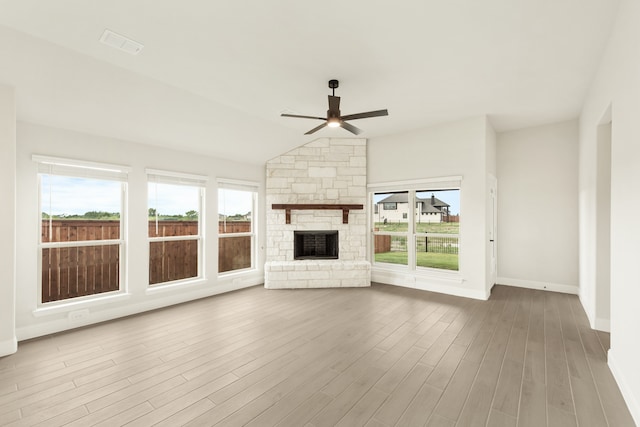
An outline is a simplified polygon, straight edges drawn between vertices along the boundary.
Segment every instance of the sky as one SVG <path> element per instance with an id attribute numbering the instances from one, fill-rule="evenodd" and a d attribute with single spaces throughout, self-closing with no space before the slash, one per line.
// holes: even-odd
<path id="1" fill-rule="evenodd" d="M 81 215 L 89 211 L 121 212 L 121 200 L 120 193 L 121 183 L 115 181 L 97 180 L 85 178 L 68 177 L 53 175 L 41 175 L 41 204 L 41 208 L 43 212 L 56 215 Z"/>
<path id="2" fill-rule="evenodd" d="M 252 210 L 252 193 L 246 191 L 242 191 L 227 189 L 220 189 L 218 199 L 218 212 L 225 215 L 246 214 Z"/>
<path id="3" fill-rule="evenodd" d="M 120 182 L 85 178 L 69 177 L 43 174 L 41 187 L 42 195 L 42 211 L 56 215 L 81 215 L 89 211 L 120 212 Z M 148 207 L 157 209 L 158 213 L 164 215 L 183 215 L 188 211 L 193 210 L 198 211 L 198 188 L 188 186 L 157 183 L 148 183 Z M 225 215 L 246 214 L 252 210 L 252 198 L 250 192 L 227 189 L 220 189 L 218 197 L 218 212 Z M 458 214 L 460 210 L 459 190 L 440 190 L 436 191 L 416 192 L 419 198 L 429 198 L 431 194 L 449 204 L 451 214 Z M 374 203 L 389 195 L 387 194 L 374 195 Z"/>
<path id="4" fill-rule="evenodd" d="M 56 215 L 82 215 L 88 211 L 121 212 L 120 182 L 94 179 L 42 174 L 41 179 L 41 189 L 42 211 Z M 191 210 L 199 211 L 199 205 L 198 188 L 189 186 L 164 184 L 160 183 L 148 183 L 148 207 L 157 209 L 158 213 L 164 215 L 182 215 Z M 245 214 L 251 211 L 252 201 L 251 194 L 243 191 L 225 189 L 219 191 L 219 212 L 226 215 Z"/>
<path id="5" fill-rule="evenodd" d="M 156 208 L 158 215 L 183 215 L 187 212 L 192 210 L 197 212 L 200 210 L 199 205 L 199 188 L 190 186 L 165 184 L 163 183 L 148 183 L 148 208 Z"/>

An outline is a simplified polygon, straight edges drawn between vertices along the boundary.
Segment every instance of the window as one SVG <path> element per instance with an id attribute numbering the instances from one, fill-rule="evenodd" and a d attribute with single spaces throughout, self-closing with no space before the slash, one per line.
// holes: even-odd
<path id="1" fill-rule="evenodd" d="M 421 268 L 434 268 L 457 271 L 459 267 L 458 262 L 459 238 L 459 221 L 460 189 L 456 188 L 447 190 L 427 190 L 415 192 L 416 200 L 421 202 L 415 214 L 415 223 L 414 230 L 416 267 Z M 449 214 L 453 209 L 456 215 Z M 426 217 L 421 216 L 425 213 L 429 213 Z"/>
<path id="2" fill-rule="evenodd" d="M 147 170 L 148 182 L 149 285 L 154 285 L 204 277 L 202 256 L 203 242 L 204 216 L 203 212 L 206 177 L 165 171 Z"/>
<path id="3" fill-rule="evenodd" d="M 388 184 L 380 187 L 393 189 L 394 191 L 373 192 L 371 196 L 373 205 L 395 203 L 399 210 L 407 211 L 404 207 L 415 206 L 415 212 L 411 215 L 372 210 L 373 214 L 372 222 L 373 226 L 372 247 L 374 264 L 405 266 L 413 270 L 437 269 L 455 271 L 459 270 L 458 255 L 459 251 L 460 199 L 460 179 L 438 179 L 431 181 L 405 183 L 405 191 L 395 191 L 400 185 Z"/>
<path id="4" fill-rule="evenodd" d="M 396 210 L 397 208 L 397 203 L 393 202 L 387 202 L 383 203 L 383 209 L 386 210 Z"/>
<path id="5" fill-rule="evenodd" d="M 237 181 L 222 180 L 218 181 L 218 228 L 219 234 L 218 257 L 218 272 L 222 273 L 255 268 L 255 256 L 256 234 L 254 218 L 255 218 L 258 188 L 257 184 Z"/>
<path id="6" fill-rule="evenodd" d="M 39 260 L 41 281 L 40 292 L 40 303 L 48 303 L 122 290 L 124 248 L 124 231 L 125 217 L 124 204 L 128 171 L 127 167 L 33 155 L 33 160 L 38 163 L 40 221 Z"/>
<path id="7" fill-rule="evenodd" d="M 408 221 L 405 213 L 405 217 L 395 209 L 398 202 L 406 204 L 408 200 L 408 192 L 383 193 L 375 193 L 373 197 L 374 205 L 382 204 L 384 209 L 374 212 L 373 224 L 374 234 L 374 246 L 375 262 L 381 262 L 393 264 L 407 265 L 408 261 L 407 252 L 407 243 Z M 393 205 L 394 209 L 389 212 L 386 205 Z M 388 200 L 394 200 L 392 203 Z"/>

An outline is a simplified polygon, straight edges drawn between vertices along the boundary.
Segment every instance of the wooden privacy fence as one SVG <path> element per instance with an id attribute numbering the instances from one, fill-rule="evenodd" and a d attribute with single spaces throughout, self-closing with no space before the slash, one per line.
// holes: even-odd
<path id="1" fill-rule="evenodd" d="M 236 237 L 221 237 L 218 242 L 219 246 L 219 250 L 218 269 L 220 273 L 224 272 L 252 267 L 251 266 L 251 236 L 238 236 Z"/>
<path id="2" fill-rule="evenodd" d="M 72 247 L 56 248 L 43 248 L 42 253 L 42 303 L 47 302 L 119 290 L 119 244 L 109 245 Z"/>
<path id="3" fill-rule="evenodd" d="M 218 272 L 224 272 L 242 269 L 251 267 L 251 258 L 252 260 L 251 247 L 252 243 L 251 236 L 232 236 L 233 233 L 247 233 L 251 231 L 251 221 L 219 221 L 219 233 L 220 237 L 218 240 L 219 251 L 218 266 Z"/>
<path id="4" fill-rule="evenodd" d="M 84 243 L 80 246 L 75 246 L 51 248 L 42 248 L 42 302 L 47 302 L 119 290 L 119 271 L 120 245 L 116 241 L 114 244 L 89 246 Z M 119 221 L 63 220 L 54 220 L 50 223 L 43 221 L 42 226 L 42 242 L 66 242 L 108 240 L 119 240 L 120 230 Z"/>
<path id="5" fill-rule="evenodd" d="M 168 241 L 155 241 L 150 243 L 149 254 L 149 285 L 195 277 L 198 275 L 198 240 L 170 240 Z M 153 237 L 198 236 L 198 221 L 177 221 L 148 221 L 148 236 Z"/>
<path id="6" fill-rule="evenodd" d="M 374 235 L 374 253 L 385 253 L 391 251 L 391 235 Z"/>
<path id="7" fill-rule="evenodd" d="M 47 221 L 42 222 L 42 242 L 82 242 L 75 246 L 51 248 L 42 248 L 42 303 L 119 290 L 120 258 L 120 246 L 118 242 L 93 246 L 87 245 L 87 241 L 106 240 L 118 240 L 120 233 L 120 222 L 116 220 L 52 220 L 51 224 Z M 149 250 L 149 283 L 155 284 L 198 276 L 198 240 L 171 240 L 151 242 Z M 251 236 L 235 236 L 219 238 L 219 272 L 251 267 Z M 149 236 L 154 237 L 180 236 L 184 235 L 191 236 L 198 235 L 198 221 L 159 221 L 156 234 L 156 221 L 149 221 Z M 220 221 L 219 226 L 219 234 L 249 232 L 252 224 L 248 221 L 224 223 Z"/>

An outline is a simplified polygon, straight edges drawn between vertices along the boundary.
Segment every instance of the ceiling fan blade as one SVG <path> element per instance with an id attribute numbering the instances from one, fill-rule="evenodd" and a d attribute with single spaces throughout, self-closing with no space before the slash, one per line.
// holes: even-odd
<path id="1" fill-rule="evenodd" d="M 341 127 L 356 135 L 359 135 L 362 131 L 362 130 L 350 124 L 343 121 L 343 122 L 340 123 L 340 127 Z"/>
<path id="2" fill-rule="evenodd" d="M 350 120 L 366 118 L 383 116 L 387 116 L 388 114 L 387 108 L 383 110 L 380 110 L 361 113 L 354 114 L 343 116 L 340 118 L 343 120 Z"/>
<path id="3" fill-rule="evenodd" d="M 324 123 L 316 127 L 305 133 L 305 135 L 307 135 L 312 134 L 321 129 L 327 126 L 327 122 Z M 324 119 L 322 120 L 327 120 L 325 119 Z"/>
<path id="4" fill-rule="evenodd" d="M 281 114 L 281 117 L 291 117 L 296 118 L 315 119 L 326 120 L 326 118 L 325 117 L 309 116 L 302 115 L 286 114 L 282 113 L 284 114 Z"/>
<path id="5" fill-rule="evenodd" d="M 340 113 L 340 97 L 330 95 L 328 96 L 329 104 L 329 108 L 330 114 L 328 114 L 332 117 L 338 117 Z"/>

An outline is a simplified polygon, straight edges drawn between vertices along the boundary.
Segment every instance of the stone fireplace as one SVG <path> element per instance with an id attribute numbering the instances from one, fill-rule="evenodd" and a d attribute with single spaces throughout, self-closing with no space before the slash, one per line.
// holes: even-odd
<path id="1" fill-rule="evenodd" d="M 366 245 L 367 238 L 366 219 L 366 139 L 353 139 L 323 138 L 292 150 L 267 162 L 266 194 L 267 198 L 265 288 L 282 288 L 355 287 L 370 286 L 370 264 L 367 260 Z"/>

